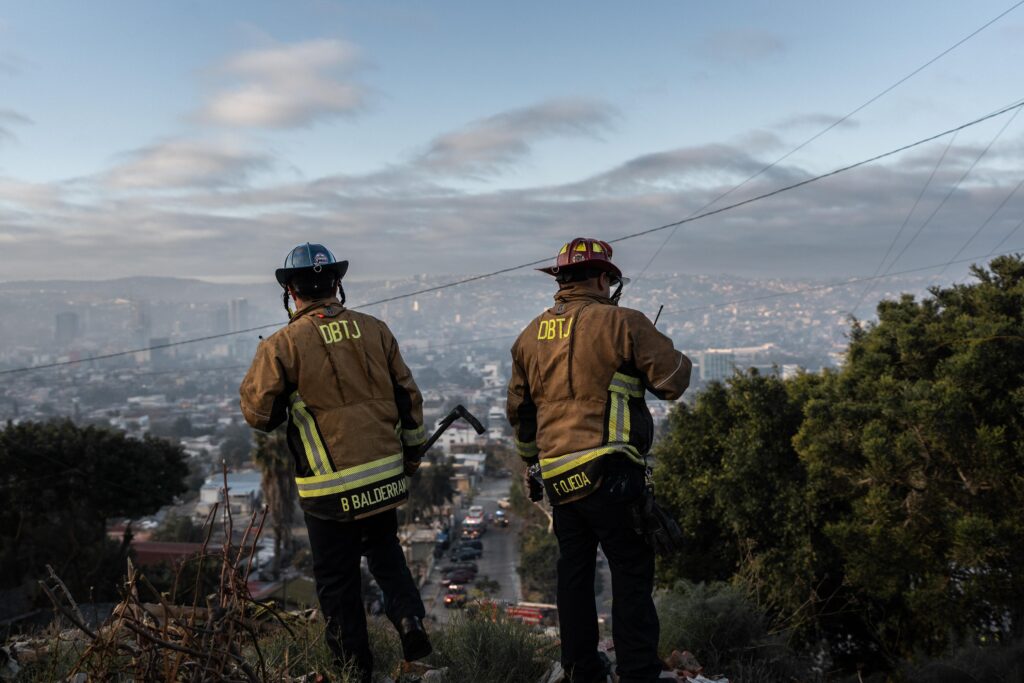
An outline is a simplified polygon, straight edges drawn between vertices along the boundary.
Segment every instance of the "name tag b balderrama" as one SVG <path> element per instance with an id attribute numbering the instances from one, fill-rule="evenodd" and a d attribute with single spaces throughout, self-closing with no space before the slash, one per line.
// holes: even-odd
<path id="1" fill-rule="evenodd" d="M 408 488 L 408 480 L 403 473 L 395 477 L 355 490 L 339 494 L 339 504 L 342 512 L 355 518 L 362 517 L 375 512 L 383 508 L 390 507 L 402 502 L 407 498 Z"/>

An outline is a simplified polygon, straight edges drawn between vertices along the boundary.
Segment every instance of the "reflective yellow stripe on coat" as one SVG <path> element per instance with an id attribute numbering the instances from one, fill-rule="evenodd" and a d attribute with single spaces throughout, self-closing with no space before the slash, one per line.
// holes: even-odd
<path id="1" fill-rule="evenodd" d="M 358 489 L 380 481 L 401 475 L 403 471 L 402 453 L 378 459 L 374 461 L 335 472 L 308 477 L 296 477 L 300 497 L 314 497 L 332 495 Z"/>
<path id="2" fill-rule="evenodd" d="M 613 452 L 623 453 L 639 464 L 644 465 L 643 458 L 634 446 L 629 443 L 630 433 L 630 414 L 628 402 L 630 397 L 638 398 L 644 396 L 645 389 L 640 379 L 616 371 L 609 386 L 610 405 L 608 421 L 608 443 L 603 446 L 549 458 L 543 458 L 540 462 L 543 479 L 553 478 L 598 458 Z"/>

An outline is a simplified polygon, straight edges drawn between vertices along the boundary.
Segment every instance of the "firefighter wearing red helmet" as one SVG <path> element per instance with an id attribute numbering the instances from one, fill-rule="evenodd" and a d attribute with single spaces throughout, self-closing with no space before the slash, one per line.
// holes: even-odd
<path id="1" fill-rule="evenodd" d="M 318 598 L 327 624 L 325 638 L 340 667 L 355 664 L 364 683 L 370 683 L 373 667 L 361 590 L 361 557 L 366 555 L 369 569 L 382 589 L 385 612 L 399 633 L 405 659 L 410 661 L 430 655 L 431 645 L 421 622 L 425 610 L 397 537 L 397 507 L 408 498 L 409 477 L 416 471 L 425 439 L 421 394 L 390 330 L 380 319 L 346 308 L 341 281 L 349 267 L 322 245 L 306 243 L 291 250 L 276 275 L 290 319 L 287 325 L 262 342 L 240 388 L 242 414 L 252 427 L 266 432 L 287 424 L 287 441 L 295 461 L 297 489 L 309 536 Z M 297 311 L 292 312 L 288 303 L 294 298 Z"/>
<path id="2" fill-rule="evenodd" d="M 659 626 L 653 600 L 654 551 L 634 529 L 632 511 L 646 490 L 644 458 L 653 440 L 653 422 L 644 397 L 649 392 L 660 399 L 677 400 L 689 385 L 691 362 L 643 313 L 616 305 L 625 278 L 612 260 L 613 248 L 605 241 L 577 237 L 560 248 L 554 266 L 538 269 L 555 277 L 558 284 L 553 306 L 532 321 L 512 345 L 512 375 L 508 389 L 507 416 L 514 429 L 518 451 L 528 467 L 528 484 L 532 490 L 541 486 L 553 505 L 554 527 L 559 546 L 557 592 L 563 667 L 569 682 L 604 681 L 605 667 L 597 652 L 598 630 L 594 591 L 597 546 L 601 546 L 612 574 L 613 594 L 612 620 L 618 678 L 622 683 L 657 681 L 662 667 L 657 656 Z"/>

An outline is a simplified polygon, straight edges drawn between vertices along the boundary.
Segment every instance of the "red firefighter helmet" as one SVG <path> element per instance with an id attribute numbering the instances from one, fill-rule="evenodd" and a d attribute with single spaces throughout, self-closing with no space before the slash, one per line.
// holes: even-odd
<path id="1" fill-rule="evenodd" d="M 586 267 L 604 271 L 613 275 L 617 278 L 622 279 L 622 274 L 620 269 L 610 261 L 614 250 L 607 242 L 591 238 L 577 237 L 562 246 L 556 257 L 556 265 L 537 269 L 550 275 L 556 275 L 560 272 L 571 269 Z"/>

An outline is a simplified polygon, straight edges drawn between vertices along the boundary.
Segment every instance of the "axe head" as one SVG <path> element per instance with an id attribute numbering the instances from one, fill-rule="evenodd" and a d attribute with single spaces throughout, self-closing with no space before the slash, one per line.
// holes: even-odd
<path id="1" fill-rule="evenodd" d="M 456 414 L 470 424 L 474 429 L 477 434 L 483 434 L 485 429 L 479 420 L 463 406 L 461 404 L 456 406 L 452 412 Z"/>

